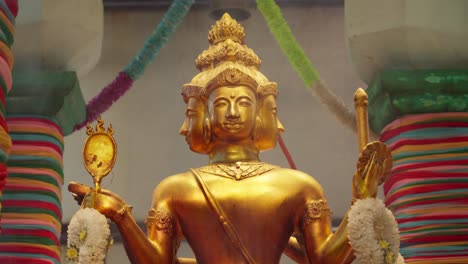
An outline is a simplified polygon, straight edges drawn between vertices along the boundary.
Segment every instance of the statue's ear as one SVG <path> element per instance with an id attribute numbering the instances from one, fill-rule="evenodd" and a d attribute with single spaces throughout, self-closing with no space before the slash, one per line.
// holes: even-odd
<path id="1" fill-rule="evenodd" d="M 207 147 L 210 144 L 211 140 L 211 131 L 210 122 L 209 118 L 205 118 L 203 126 L 203 137 L 204 143 Z"/>
<path id="2" fill-rule="evenodd" d="M 257 144 L 257 140 L 261 140 L 263 128 L 263 123 L 260 117 L 257 115 L 256 117 L 255 128 L 252 134 L 252 138 Z"/>

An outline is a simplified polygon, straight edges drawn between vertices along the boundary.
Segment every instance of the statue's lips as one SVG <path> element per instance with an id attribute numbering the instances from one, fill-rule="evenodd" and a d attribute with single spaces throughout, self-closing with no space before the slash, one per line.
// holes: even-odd
<path id="1" fill-rule="evenodd" d="M 243 127 L 244 123 L 242 122 L 224 122 L 223 124 L 225 128 L 230 129 L 238 129 Z"/>

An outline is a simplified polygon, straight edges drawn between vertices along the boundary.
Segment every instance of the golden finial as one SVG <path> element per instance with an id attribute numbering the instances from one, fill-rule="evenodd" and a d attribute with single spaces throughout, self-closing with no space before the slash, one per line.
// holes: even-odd
<path id="1" fill-rule="evenodd" d="M 243 44 L 245 35 L 243 27 L 234 19 L 227 13 L 224 13 L 221 19 L 217 21 L 215 25 L 214 24 L 209 32 L 208 40 L 212 45 L 216 44 L 222 41 L 229 39 L 240 44 Z"/>
<path id="2" fill-rule="evenodd" d="M 113 129 L 111 123 L 109 126 L 107 130 L 107 133 L 104 127 L 104 121 L 103 121 L 100 116 L 97 121 L 96 129 L 95 132 L 90 124 L 87 125 L 87 129 L 86 134 L 89 136 L 96 133 L 106 133 L 110 135 L 111 137 L 113 134 Z"/>
<path id="3" fill-rule="evenodd" d="M 354 98 L 355 106 L 366 105 L 367 107 L 368 101 L 368 96 L 364 89 L 360 88 L 358 88 L 355 93 Z"/>
<path id="4" fill-rule="evenodd" d="M 86 132 L 88 136 L 83 149 L 83 160 L 85 168 L 92 177 L 95 185 L 95 190 L 99 192 L 102 178 L 109 174 L 115 164 L 117 152 L 117 146 L 113 136 L 114 131 L 111 124 L 106 130 L 104 127 L 104 122 L 100 117 L 97 122 L 96 128 L 95 132 L 89 124 Z"/>
<path id="5" fill-rule="evenodd" d="M 214 68 L 219 64 L 229 61 L 250 67 L 259 68 L 261 61 L 253 50 L 244 45 L 244 36 L 245 38 L 244 28 L 235 20 L 230 17 L 229 14 L 225 13 L 222 18 L 213 25 L 209 33 L 208 39 L 211 44 L 208 49 L 201 53 L 196 60 L 196 66 L 201 71 Z"/>

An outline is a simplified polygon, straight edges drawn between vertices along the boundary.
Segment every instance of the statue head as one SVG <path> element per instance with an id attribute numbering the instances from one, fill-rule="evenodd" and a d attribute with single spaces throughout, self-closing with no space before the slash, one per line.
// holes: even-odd
<path id="1" fill-rule="evenodd" d="M 186 102 L 187 106 L 185 113 L 185 119 L 179 131 L 181 135 L 185 136 L 187 142 L 191 150 L 198 153 L 207 154 L 208 152 L 209 139 L 205 139 L 204 126 L 206 107 L 205 103 L 204 94 L 201 94 L 196 90 L 185 89 L 183 92 L 184 96 L 184 101 Z"/>
<path id="2" fill-rule="evenodd" d="M 186 140 L 193 151 L 200 153 L 209 153 L 212 146 L 220 141 L 227 142 L 252 141 L 260 151 L 275 147 L 278 133 L 285 131 L 277 116 L 276 102 L 277 84 L 268 80 L 258 69 L 261 62 L 256 54 L 244 44 L 244 28 L 228 15 L 224 15 L 211 29 L 208 37 L 210 44 L 209 48 L 201 53 L 196 61 L 196 66 L 201 72 L 194 77 L 190 83 L 184 85 L 182 94 L 187 105 L 186 119 L 181 129 L 181 134 L 186 136 Z"/>

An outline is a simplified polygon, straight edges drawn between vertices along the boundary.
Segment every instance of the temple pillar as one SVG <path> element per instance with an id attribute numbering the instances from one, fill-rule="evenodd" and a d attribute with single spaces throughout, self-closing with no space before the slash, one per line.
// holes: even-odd
<path id="1" fill-rule="evenodd" d="M 381 140 L 390 147 L 394 161 L 392 172 L 384 185 L 386 204 L 393 212 L 399 225 L 401 242 L 401 253 L 407 263 L 468 263 L 468 203 L 468 70 L 419 70 L 413 71 L 387 70 L 379 73 L 369 86 L 367 90 L 369 97 L 369 120 L 373 131 L 380 134 Z"/>
<path id="2" fill-rule="evenodd" d="M 466 14 L 468 1 L 418 0 L 358 0 L 345 2 L 346 39 L 353 65 L 361 79 L 368 84 L 369 104 L 369 120 L 373 130 L 391 148 L 394 160 L 393 172 L 384 185 L 386 203 L 396 216 L 401 234 L 401 252 L 407 263 L 468 263 L 468 194 L 468 48 L 468 37 Z"/>
<path id="3" fill-rule="evenodd" d="M 61 189 L 63 182 L 63 163 L 62 156 L 64 148 L 64 135 L 70 134 L 76 124 L 81 122 L 86 118 L 85 104 L 75 72 L 35 72 L 35 73 L 14 74 L 14 88 L 7 98 L 7 122 L 12 140 L 11 154 L 7 163 L 7 169 L 8 175 L 3 195 L 3 203 L 1 225 L 3 229 L 0 238 L 0 263 L 60 263 L 60 239 L 62 222 Z"/>

